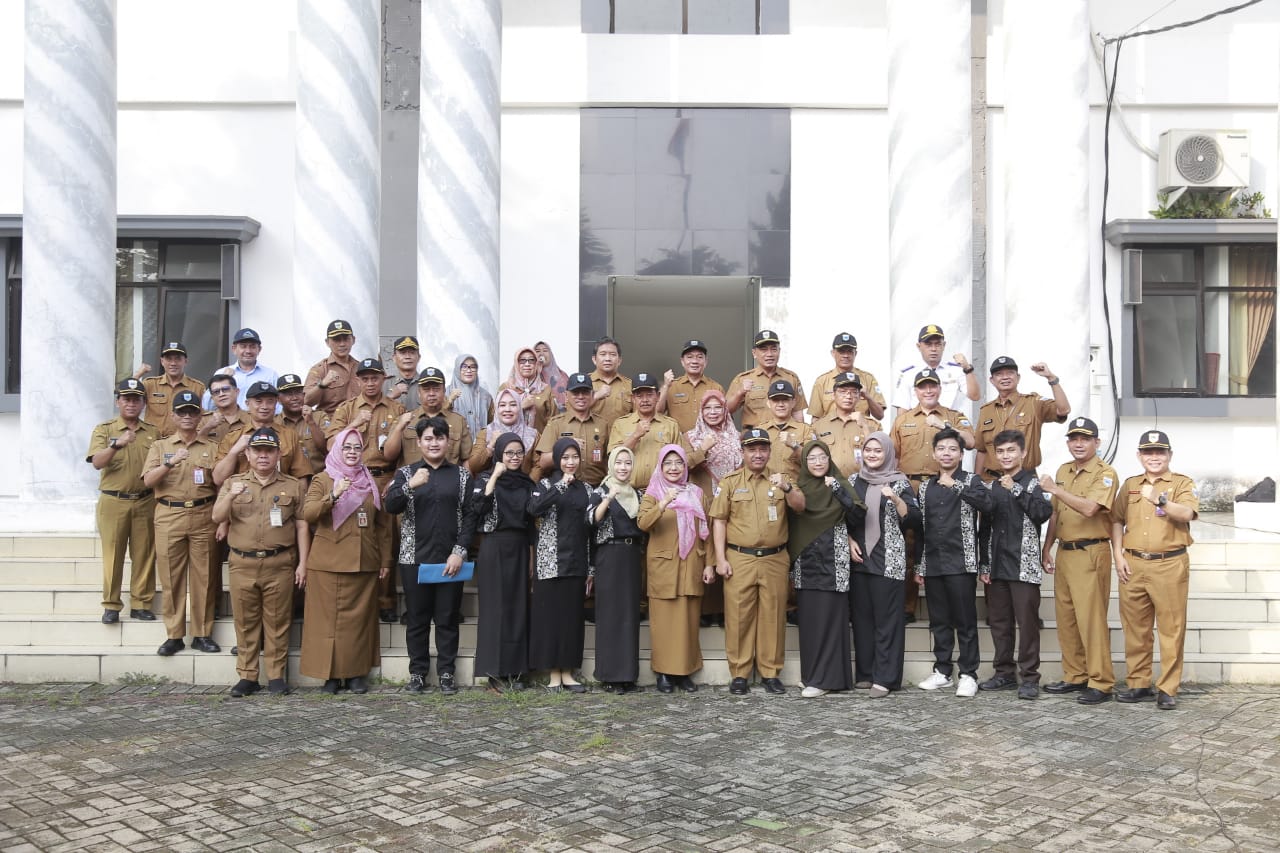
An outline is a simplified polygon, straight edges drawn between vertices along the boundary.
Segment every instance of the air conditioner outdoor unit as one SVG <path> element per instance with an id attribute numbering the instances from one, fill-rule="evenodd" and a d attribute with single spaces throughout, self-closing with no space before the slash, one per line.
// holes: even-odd
<path id="1" fill-rule="evenodd" d="M 1247 130 L 1203 129 L 1170 129 L 1160 135 L 1158 170 L 1158 187 L 1160 192 L 1170 194 L 1169 205 L 1187 190 L 1206 190 L 1218 192 L 1234 192 L 1249 185 L 1250 165 L 1249 135 Z"/>

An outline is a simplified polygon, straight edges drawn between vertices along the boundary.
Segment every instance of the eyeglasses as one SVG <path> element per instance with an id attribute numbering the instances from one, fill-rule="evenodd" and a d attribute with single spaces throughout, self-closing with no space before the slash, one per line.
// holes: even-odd
<path id="1" fill-rule="evenodd" d="M 515 450 L 506 450 L 502 453 L 503 458 L 520 458 L 525 455 L 525 451 L 521 449 Z"/>
<path id="2" fill-rule="evenodd" d="M 469 363 L 465 363 L 461 365 L 461 369 L 466 370 L 476 370 L 478 367 L 478 365 Z"/>
<path id="3" fill-rule="evenodd" d="M 533 358 L 520 358 L 517 363 L 524 364 L 536 364 L 537 360 Z"/>
<path id="4" fill-rule="evenodd" d="M 216 394 L 231 393 L 233 389 L 230 387 L 224 386 L 215 389 L 211 389 L 211 394 Z"/>
<path id="5" fill-rule="evenodd" d="M 360 445 L 350 445 L 344 444 L 341 449 L 345 452 L 346 451 L 359 452 L 364 448 Z"/>

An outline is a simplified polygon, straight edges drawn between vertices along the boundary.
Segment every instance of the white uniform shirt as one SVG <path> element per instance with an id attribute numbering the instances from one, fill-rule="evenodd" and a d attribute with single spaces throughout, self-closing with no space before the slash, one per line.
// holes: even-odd
<path id="1" fill-rule="evenodd" d="M 967 377 L 958 363 L 944 361 L 935 369 L 942 384 L 938 404 L 970 415 L 970 402 L 966 394 Z M 914 391 L 914 382 L 916 374 L 927 367 L 922 359 L 919 363 L 905 368 L 900 371 L 893 397 L 893 405 L 904 410 L 911 410 L 919 404 Z"/>

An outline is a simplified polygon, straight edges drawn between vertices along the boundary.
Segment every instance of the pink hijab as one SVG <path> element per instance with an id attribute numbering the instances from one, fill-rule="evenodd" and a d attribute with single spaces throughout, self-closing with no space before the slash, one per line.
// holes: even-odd
<path id="1" fill-rule="evenodd" d="M 367 467 L 362 461 L 354 465 L 347 465 L 342 458 L 342 446 L 348 436 L 354 436 L 360 441 L 362 450 L 365 442 L 360 432 L 354 428 L 348 428 L 341 431 L 337 436 L 325 459 L 325 473 L 331 477 L 335 484 L 344 476 L 352 483 L 349 488 L 339 497 L 332 510 L 333 528 L 337 529 L 363 504 L 366 496 L 371 496 L 375 506 L 380 509 L 381 505 L 376 485 Z"/>
<path id="2" fill-rule="evenodd" d="M 677 513 L 679 552 L 680 559 L 686 558 L 698 539 L 706 540 L 710 533 L 702 503 L 703 496 L 700 487 L 688 482 L 687 455 L 679 445 L 667 444 L 659 451 L 657 463 L 646 488 L 645 495 L 651 497 L 660 502 L 664 499 L 668 488 L 678 488 L 679 494 L 668 506 Z M 674 485 L 668 482 L 662 471 L 663 460 L 671 453 L 676 453 L 686 465 L 679 483 Z"/>
<path id="3" fill-rule="evenodd" d="M 513 433 L 520 437 L 526 451 L 531 450 L 538 437 L 538 431 L 527 422 L 525 410 L 519 407 L 521 396 L 519 392 L 509 387 L 503 387 L 494 398 L 494 418 L 485 428 L 487 436 L 495 436 L 499 437 L 505 433 Z M 517 404 L 517 421 L 509 426 L 501 423 L 498 414 L 498 404 L 505 395 L 513 397 Z"/>
<path id="4" fill-rule="evenodd" d="M 711 475 L 713 487 L 725 476 L 743 465 L 743 458 L 740 441 L 729 413 L 725 396 L 722 392 L 712 389 L 706 392 L 699 407 L 699 414 L 695 426 L 686 435 L 690 445 L 696 448 L 700 446 L 707 436 L 716 436 L 716 442 L 706 453 L 705 464 Z M 724 420 L 719 428 L 711 428 L 703 418 L 702 409 L 709 400 L 718 400 L 724 408 Z"/>
<path id="5" fill-rule="evenodd" d="M 551 387 L 559 410 L 563 411 L 565 407 L 565 399 L 568 376 L 558 365 L 553 352 L 545 341 L 539 341 L 535 346 L 541 344 L 547 347 L 549 363 L 543 366 L 541 372 L 541 377 L 545 383 Z"/>
<path id="6" fill-rule="evenodd" d="M 527 386 L 519 371 L 519 356 L 527 352 L 536 358 L 536 353 L 532 347 L 522 347 L 517 351 L 505 385 L 522 395 L 529 394 L 538 394 L 547 387 L 547 383 L 543 380 L 541 373 L 536 370 L 532 379 Z"/>

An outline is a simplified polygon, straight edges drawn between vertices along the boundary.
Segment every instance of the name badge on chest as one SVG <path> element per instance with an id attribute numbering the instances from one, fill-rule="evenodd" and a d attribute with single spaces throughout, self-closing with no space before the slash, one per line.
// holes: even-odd
<path id="1" fill-rule="evenodd" d="M 369 518 L 367 513 L 364 509 L 360 509 L 357 513 L 357 523 L 359 528 L 367 528 L 369 525 Z"/>
<path id="2" fill-rule="evenodd" d="M 201 486 L 205 484 L 205 473 L 203 467 L 195 467 L 193 470 L 193 481 L 195 485 Z"/>
<path id="3" fill-rule="evenodd" d="M 269 515 L 270 527 L 277 528 L 283 527 L 283 514 L 281 509 L 277 503 L 271 509 Z"/>

